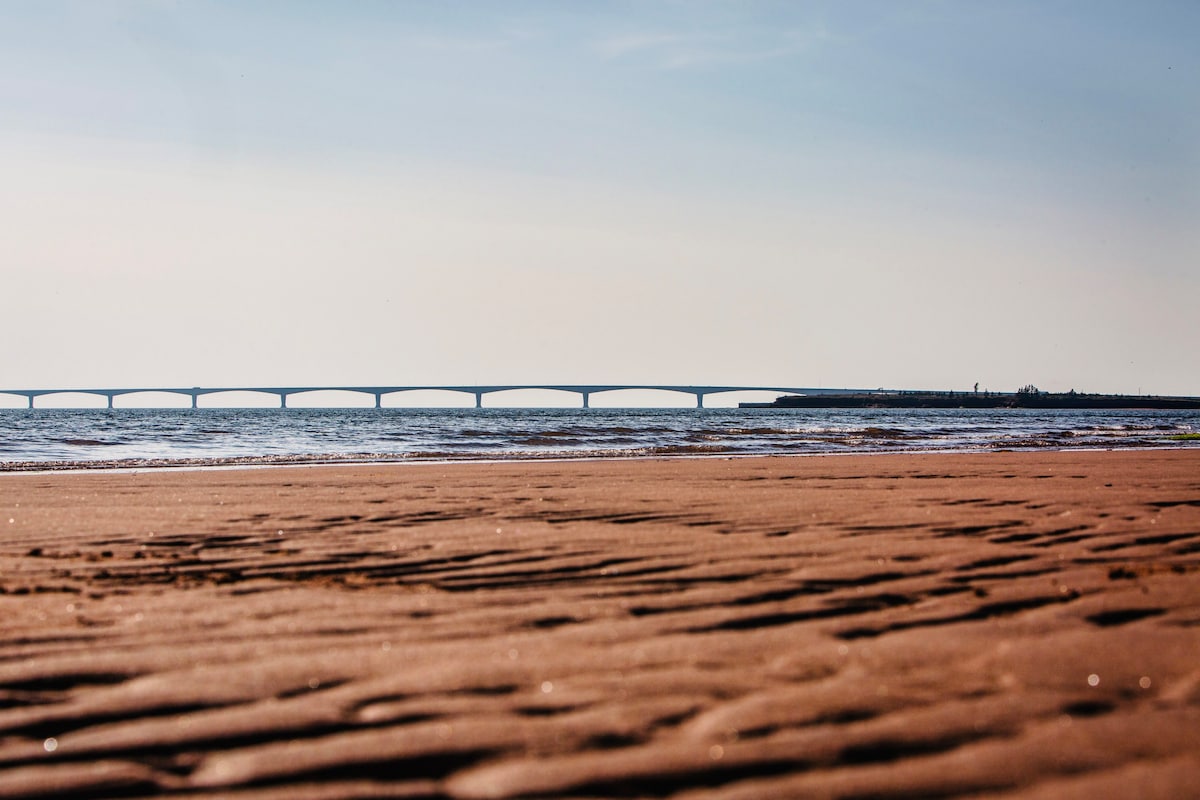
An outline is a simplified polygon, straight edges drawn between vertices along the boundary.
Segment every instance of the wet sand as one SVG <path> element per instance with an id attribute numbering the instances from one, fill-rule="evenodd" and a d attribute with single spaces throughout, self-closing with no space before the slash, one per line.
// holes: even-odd
<path id="1" fill-rule="evenodd" d="M 1200 787 L 1200 450 L 1152 451 L 323 467 L 287 469 L 0 475 L 0 796 L 311 798 L 664 797 L 681 798 L 864 797 L 1182 798 Z"/>

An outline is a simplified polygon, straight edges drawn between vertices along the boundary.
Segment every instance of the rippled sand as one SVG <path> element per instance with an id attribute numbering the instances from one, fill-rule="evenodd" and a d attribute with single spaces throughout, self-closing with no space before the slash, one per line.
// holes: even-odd
<path id="1" fill-rule="evenodd" d="M 1194 796 L 1200 781 L 1200 450 L 754 459 L 376 466 L 131 474 L 0 474 L 0 796 L 325 798 L 648 797 L 698 798 L 1003 796 L 1069 798 Z"/>

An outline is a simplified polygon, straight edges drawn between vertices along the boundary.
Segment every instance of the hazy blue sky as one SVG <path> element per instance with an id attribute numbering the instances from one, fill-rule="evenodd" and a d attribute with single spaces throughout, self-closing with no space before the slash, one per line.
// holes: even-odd
<path id="1" fill-rule="evenodd" d="M 1192 2 L 472 2 L 225 2 L 0 0 L 0 235 L 5 343 L 0 355 L 0 386 L 597 382 L 723 383 L 1012 390 L 1031 381 L 1042 388 L 1200 394 L 1200 2 Z"/>

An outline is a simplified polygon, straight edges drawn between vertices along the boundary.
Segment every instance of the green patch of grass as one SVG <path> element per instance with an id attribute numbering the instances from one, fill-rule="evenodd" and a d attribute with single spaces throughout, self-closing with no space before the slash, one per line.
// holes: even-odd
<path id="1" fill-rule="evenodd" d="M 1182 434 L 1171 435 L 1165 438 L 1178 441 L 1191 441 L 1200 440 L 1200 433 L 1184 433 Z"/>

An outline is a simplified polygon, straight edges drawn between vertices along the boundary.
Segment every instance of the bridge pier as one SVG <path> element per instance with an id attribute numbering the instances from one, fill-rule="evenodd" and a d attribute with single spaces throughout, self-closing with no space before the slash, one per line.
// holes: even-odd
<path id="1" fill-rule="evenodd" d="M 191 397 L 191 409 L 198 409 L 198 395 L 194 394 Z"/>
<path id="2" fill-rule="evenodd" d="M 382 393 L 374 393 L 375 401 L 375 408 L 378 409 L 382 408 Z"/>
<path id="3" fill-rule="evenodd" d="M 114 409 L 114 395 L 109 394 L 107 397 L 107 409 Z"/>
<path id="4" fill-rule="evenodd" d="M 287 393 L 280 393 L 280 408 L 287 409 Z"/>
<path id="5" fill-rule="evenodd" d="M 696 393 L 696 408 L 701 409 L 699 408 L 704 408 L 703 401 L 704 395 L 701 393 Z"/>
<path id="6" fill-rule="evenodd" d="M 590 408 L 590 392 L 581 392 L 582 400 L 582 408 L 586 409 Z"/>
<path id="7" fill-rule="evenodd" d="M 475 408 L 479 409 L 483 408 L 482 403 L 483 392 L 475 392 Z"/>

